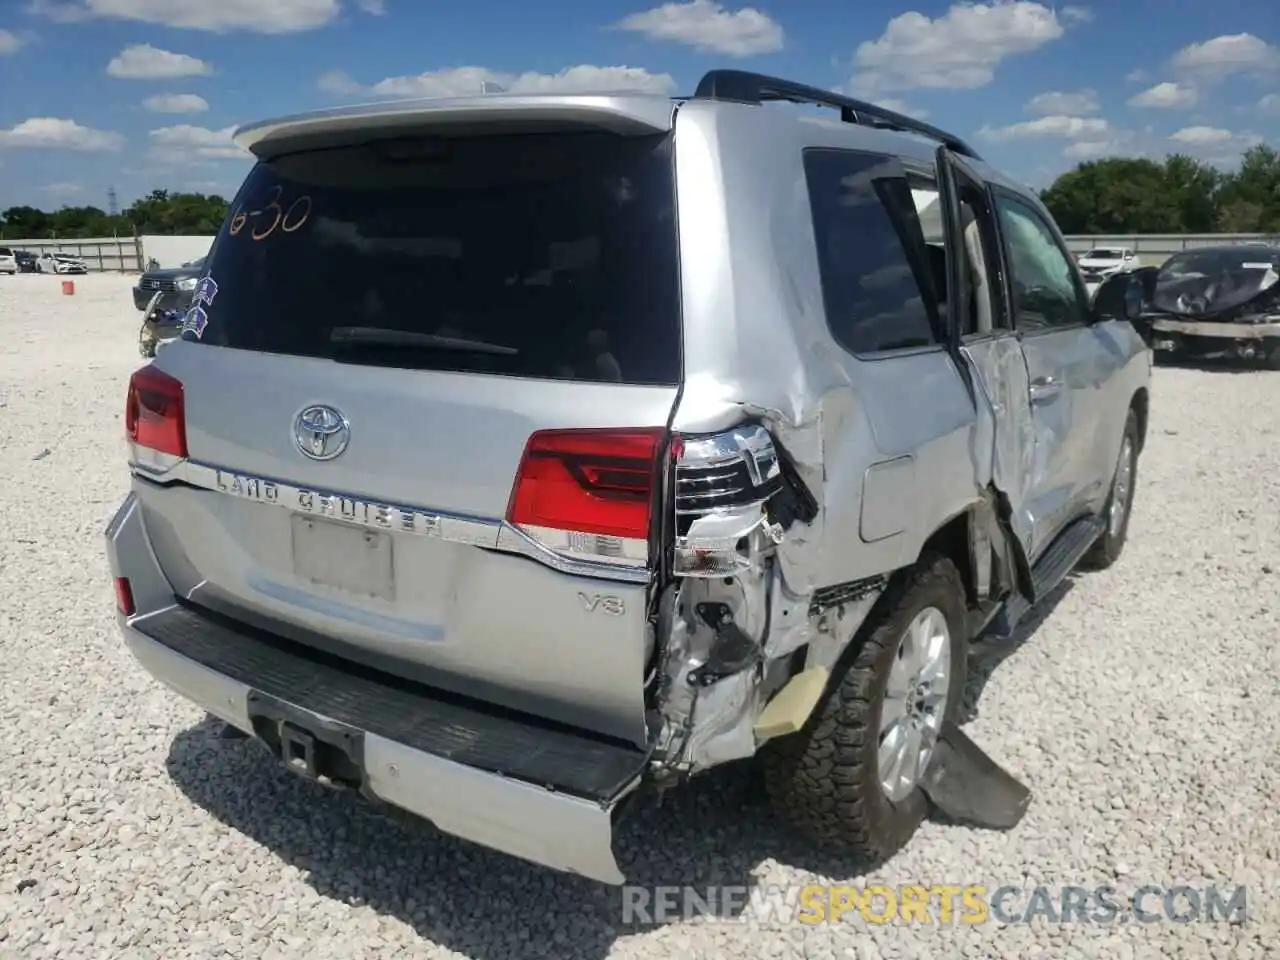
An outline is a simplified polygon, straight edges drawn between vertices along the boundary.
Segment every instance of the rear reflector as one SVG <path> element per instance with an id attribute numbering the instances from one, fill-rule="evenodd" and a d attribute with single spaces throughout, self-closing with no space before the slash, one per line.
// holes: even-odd
<path id="1" fill-rule="evenodd" d="M 123 615 L 132 616 L 136 611 L 135 604 L 129 580 L 123 577 L 116 577 L 113 582 L 117 608 Z"/>
<path id="2" fill-rule="evenodd" d="M 162 453 L 181 458 L 187 458 L 183 385 L 180 381 L 148 364 L 136 371 L 130 379 L 126 404 L 125 423 L 128 436 L 133 443 Z"/>
<path id="3" fill-rule="evenodd" d="M 656 462 L 667 436 L 665 428 L 552 430 L 534 433 L 527 443 L 509 505 L 507 521 L 526 530 L 539 529 L 643 541 L 648 539 L 653 505 Z"/>

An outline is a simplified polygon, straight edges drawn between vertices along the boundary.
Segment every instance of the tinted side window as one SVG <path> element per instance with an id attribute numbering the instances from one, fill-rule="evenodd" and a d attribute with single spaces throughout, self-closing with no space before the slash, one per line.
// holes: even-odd
<path id="1" fill-rule="evenodd" d="M 876 154 L 825 149 L 805 151 L 804 159 L 827 322 L 837 342 L 856 354 L 932 345 L 938 342 L 936 279 L 908 182 L 896 160 Z"/>
<path id="2" fill-rule="evenodd" d="M 681 321 L 674 183 L 670 138 L 569 133 L 387 141 L 290 154 L 252 169 L 208 257 L 209 282 L 200 285 L 184 337 L 218 346 L 363 364 L 549 379 L 671 385 L 679 382 Z"/>
<path id="3" fill-rule="evenodd" d="M 1085 306 L 1076 283 L 1073 265 L 1038 212 L 1026 204 L 1005 196 L 999 196 L 996 204 L 1009 261 L 1013 303 L 1017 325 L 1023 329 L 1036 330 L 1081 323 L 1085 315 Z"/>

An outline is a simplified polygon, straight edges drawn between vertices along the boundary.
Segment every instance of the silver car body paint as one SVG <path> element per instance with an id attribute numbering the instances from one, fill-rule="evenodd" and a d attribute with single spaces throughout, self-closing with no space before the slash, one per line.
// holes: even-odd
<path id="1" fill-rule="evenodd" d="M 182 600 L 204 598 L 431 671 L 438 686 L 650 750 L 657 772 L 694 772 L 756 752 L 753 723 L 777 686 L 774 670 L 804 646 L 807 665 L 833 667 L 871 609 L 888 575 L 913 563 L 933 534 L 995 493 L 1005 503 L 1020 560 L 1029 566 L 1069 521 L 1103 509 L 1129 407 L 1149 383 L 1150 356 L 1129 323 L 1110 321 L 1036 333 L 998 331 L 959 343 L 858 358 L 835 342 L 827 325 L 802 150 L 815 147 L 875 152 L 933 170 L 935 145 L 893 132 L 740 104 L 634 96 L 500 96 L 382 104 L 270 121 L 237 132 L 237 142 L 260 156 L 429 126 L 467 133 L 513 124 L 606 129 L 623 136 L 673 129 L 683 334 L 682 384 L 665 388 L 564 382 L 343 365 L 338 378 L 331 362 L 176 341 L 153 364 L 184 383 L 190 462 L 175 463 L 135 449 L 133 491 L 108 533 L 113 572 L 132 579 L 138 611 L 125 630 Z M 685 572 L 659 585 L 647 570 L 545 550 L 503 520 L 514 476 L 528 435 L 544 428 L 668 426 L 678 435 L 721 439 L 688 446 L 676 473 L 732 454 L 723 437 L 737 429 L 740 455 L 766 470 L 776 442 L 818 504 L 813 521 L 782 528 L 768 520 L 767 499 L 693 518 L 675 553 L 724 557 L 728 576 Z M 563 843 L 565 853 L 532 848 L 477 805 L 516 810 L 521 791 L 488 774 L 439 768 L 425 759 L 393 787 L 382 769 L 380 793 L 459 834 L 564 869 L 616 880 L 606 821 L 573 798 L 546 799 L 547 816 L 524 827 Z M 289 554 L 291 516 L 302 511 L 392 535 L 397 589 L 394 599 L 341 597 L 297 578 Z M 689 612 L 702 603 L 723 603 L 758 651 L 752 666 L 705 687 L 696 682 L 716 641 L 714 630 Z M 301 448 L 294 427 L 301 410 L 318 406 L 339 410 L 350 430 L 345 451 L 322 463 Z M 222 684 L 230 702 L 212 700 L 182 664 L 156 655 L 145 661 L 161 679 L 235 725 L 246 726 L 242 689 Z M 972 174 L 1042 211 L 1035 195 L 979 161 L 965 160 Z M 815 608 L 816 591 L 853 584 L 832 610 Z M 446 803 L 427 771 L 471 796 Z M 645 677 L 656 652 L 658 677 Z"/>

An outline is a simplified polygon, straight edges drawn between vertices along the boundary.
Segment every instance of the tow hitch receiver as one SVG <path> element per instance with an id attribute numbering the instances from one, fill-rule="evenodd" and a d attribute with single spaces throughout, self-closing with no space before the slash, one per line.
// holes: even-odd
<path id="1" fill-rule="evenodd" d="M 257 739 L 264 743 L 290 771 L 326 786 L 362 790 L 366 779 L 363 767 L 363 737 L 360 731 L 341 723 L 322 718 L 258 691 L 251 691 L 248 697 L 248 712 Z"/>
<path id="2" fill-rule="evenodd" d="M 312 735 L 284 721 L 279 727 L 281 758 L 290 769 L 310 779 L 316 779 L 318 774 L 316 759 L 315 739 Z"/>
<path id="3" fill-rule="evenodd" d="M 1004 830 L 1011 829 L 1020 822 L 1030 802 L 1030 790 L 997 764 L 950 720 L 943 725 L 931 762 L 921 782 L 921 788 L 932 806 L 949 820 L 982 828 Z"/>

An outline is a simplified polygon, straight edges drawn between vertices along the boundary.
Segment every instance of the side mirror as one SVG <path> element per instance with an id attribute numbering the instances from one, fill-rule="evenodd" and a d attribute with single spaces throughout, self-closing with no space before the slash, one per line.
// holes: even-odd
<path id="1" fill-rule="evenodd" d="M 1091 304 L 1092 321 L 1121 320 L 1133 321 L 1140 316 L 1153 291 L 1157 267 L 1144 267 L 1130 272 L 1115 274 L 1100 284 L 1094 293 Z"/>

